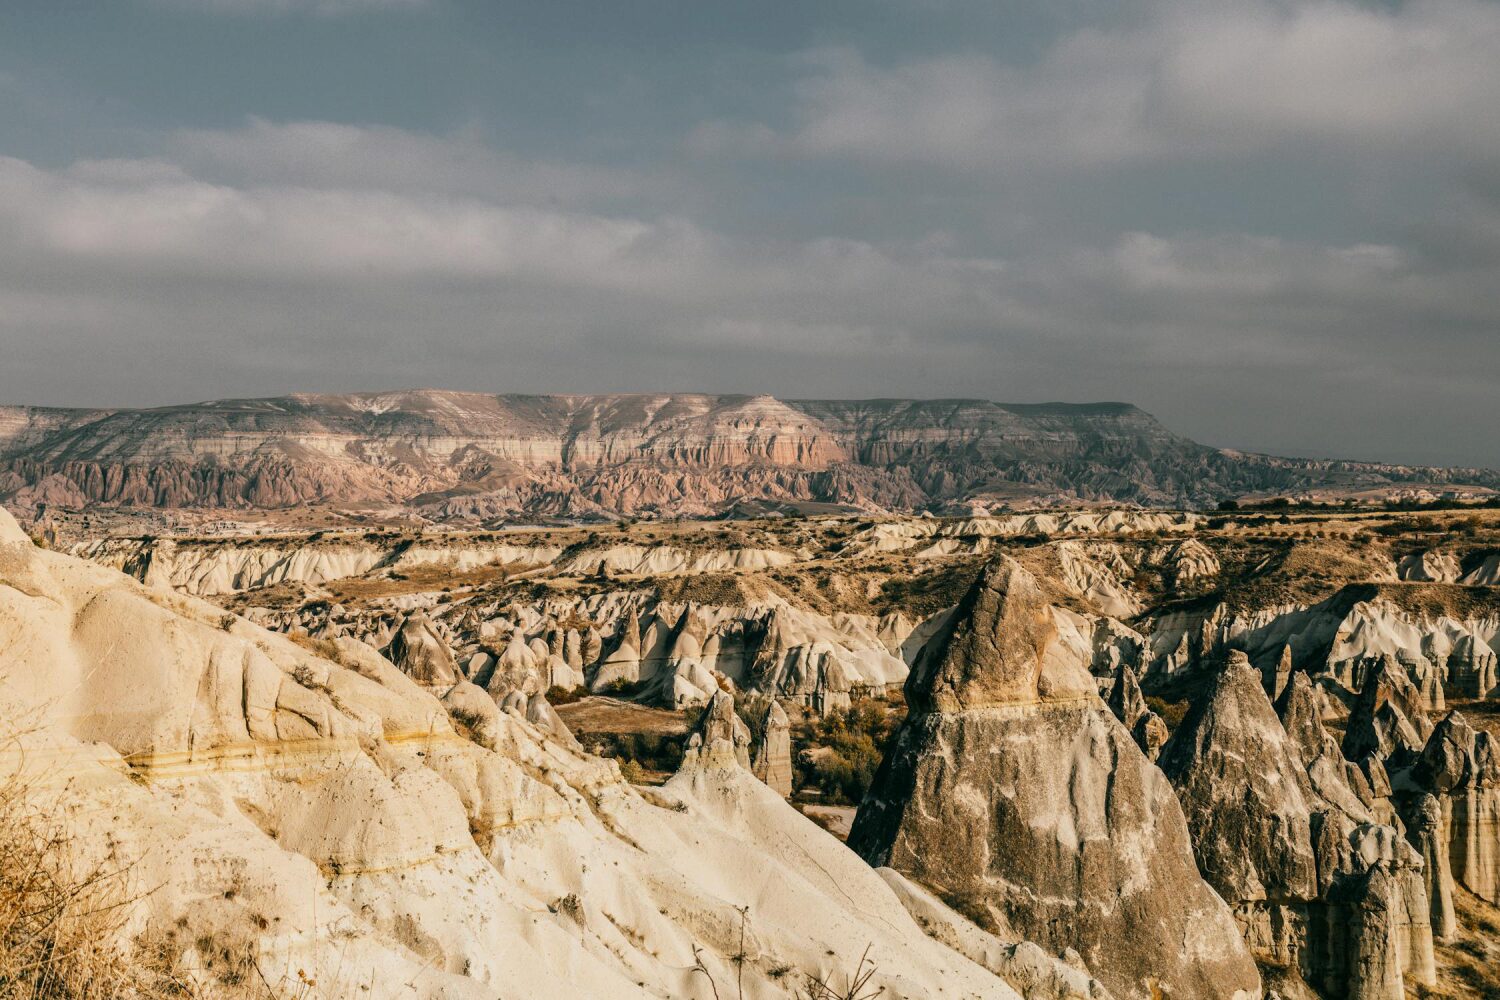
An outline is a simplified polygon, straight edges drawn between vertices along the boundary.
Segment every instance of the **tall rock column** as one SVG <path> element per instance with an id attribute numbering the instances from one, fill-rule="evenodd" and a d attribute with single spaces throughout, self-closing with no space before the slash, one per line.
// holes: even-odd
<path id="1" fill-rule="evenodd" d="M 1259 973 L 1225 903 L 1204 883 L 1195 866 L 1186 822 L 1172 788 L 1102 701 L 1086 666 L 1060 649 L 1054 616 L 1034 578 L 1010 558 L 990 565 L 917 660 L 905 686 L 909 713 L 855 819 L 848 845 L 873 865 L 888 866 L 927 886 L 991 933 L 1033 940 L 1057 954 L 1072 947 L 1118 1000 L 1146 1000 L 1163 995 L 1204 999 L 1260 997 Z"/>
<path id="2" fill-rule="evenodd" d="M 752 748 L 752 772 L 780 795 L 788 798 L 792 793 L 791 733 L 789 719 L 779 704 L 773 699 L 770 703 L 761 726 L 760 736 Z"/>

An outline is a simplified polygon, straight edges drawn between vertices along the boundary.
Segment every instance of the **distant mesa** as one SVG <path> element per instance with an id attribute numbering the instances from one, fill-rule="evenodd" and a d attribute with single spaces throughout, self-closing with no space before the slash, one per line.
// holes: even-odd
<path id="1" fill-rule="evenodd" d="M 846 511 L 972 515 L 1000 508 L 1125 504 L 1180 508 L 1206 507 L 1237 496 L 1322 493 L 1387 495 L 1500 489 L 1500 471 L 1281 458 L 1213 448 L 1175 434 L 1142 409 L 1120 402 L 1008 404 L 973 399 L 781 400 L 765 395 L 509 395 L 418 390 L 215 401 L 142 410 L 0 407 L 0 502 L 19 512 L 110 505 L 163 509 L 210 508 L 269 510 L 309 505 L 395 505 L 427 521 L 466 524 L 513 520 L 819 513 Z"/>

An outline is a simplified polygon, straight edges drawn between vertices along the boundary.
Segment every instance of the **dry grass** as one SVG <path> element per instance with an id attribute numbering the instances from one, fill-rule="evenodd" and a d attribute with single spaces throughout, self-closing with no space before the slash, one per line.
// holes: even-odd
<path id="1" fill-rule="evenodd" d="M 60 817 L 37 805 L 49 798 L 38 794 L 14 770 L 0 779 L 0 1000 L 108 1000 L 129 995 L 156 997 L 178 995 L 169 979 L 155 970 L 139 968 L 123 951 L 120 941 L 126 911 L 132 902 L 127 871 L 89 864 L 77 858 Z"/>
<path id="2" fill-rule="evenodd" d="M 1413 1000 L 1500 1000 L 1500 908 L 1481 899 L 1459 886 L 1455 886 L 1455 902 L 1461 931 L 1455 941 L 1436 944 L 1438 983 L 1434 988 L 1409 983 L 1406 995 Z"/>

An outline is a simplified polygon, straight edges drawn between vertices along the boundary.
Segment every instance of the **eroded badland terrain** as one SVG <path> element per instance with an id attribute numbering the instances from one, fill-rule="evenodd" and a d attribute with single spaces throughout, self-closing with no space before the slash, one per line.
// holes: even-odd
<path id="1" fill-rule="evenodd" d="M 1163 488 L 1156 451 L 1110 482 L 1080 459 L 997 478 L 993 453 L 945 444 L 897 504 L 877 446 L 840 440 L 843 486 L 763 462 L 711 473 L 620 466 L 657 500 L 625 503 L 563 462 L 546 492 L 521 457 L 476 488 L 429 482 L 287 506 L 225 493 L 230 468 L 328 468 L 283 446 L 221 463 L 212 475 L 140 474 L 122 444 L 109 456 L 96 419 L 37 417 L 10 438 L 9 514 L 0 510 L 0 689 L 7 725 L 1 821 L 10 841 L 0 893 L 9 982 L 43 983 L 37 995 L 239 997 L 782 997 L 1384 1000 L 1500 997 L 1500 516 L 1479 479 L 1446 509 L 1267 506 L 1195 512 L 1118 506 L 1118 493 Z M 1002 513 L 999 484 L 1031 479 L 1056 491 L 1065 464 L 1075 506 Z M 410 455 L 401 463 L 334 459 L 349 489 L 374 489 L 355 467 L 442 479 Z M 1395 474 L 1349 467 L 1324 491 L 1407 490 Z M 675 520 L 682 495 L 706 496 L 703 475 L 735 478 L 701 510 L 722 520 Z M 819 434 L 756 438 L 795 466 Z M 151 448 L 186 448 L 179 412 Z M 806 422 L 831 423 L 830 404 L 798 404 Z M 933 454 L 932 430 L 898 437 Z"/>

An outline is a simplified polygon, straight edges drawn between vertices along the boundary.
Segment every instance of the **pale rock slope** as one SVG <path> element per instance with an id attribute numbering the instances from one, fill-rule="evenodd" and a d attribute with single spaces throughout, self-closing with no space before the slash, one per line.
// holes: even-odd
<path id="1" fill-rule="evenodd" d="M 279 995 L 328 997 L 707 998 L 714 992 L 694 955 L 724 994 L 742 973 L 747 998 L 792 997 L 812 975 L 850 968 L 866 946 L 880 969 L 872 983 L 896 998 L 1058 998 L 1069 974 L 1054 968 L 1044 987 L 1028 981 L 1016 947 L 989 938 L 928 898 L 914 919 L 914 901 L 795 811 L 735 761 L 728 743 L 705 747 L 663 788 L 648 793 L 623 783 L 613 763 L 590 758 L 460 681 L 444 702 L 364 644 L 345 638 L 327 644 L 332 660 L 193 598 L 145 587 L 110 569 L 32 547 L 7 514 L 0 513 L 0 689 L 6 720 L 27 720 L 29 731 L 6 746 L 4 768 L 29 772 L 38 810 L 65 823 L 77 852 L 125 867 L 139 891 L 122 934 L 180 958 L 214 996 L 236 995 L 213 955 L 244 955 Z M 445 662 L 424 661 L 424 683 L 436 685 Z"/>
<path id="2" fill-rule="evenodd" d="M 310 541 L 304 538 L 208 540 L 184 542 L 168 538 L 102 538 L 73 546 L 72 553 L 120 570 L 146 582 L 202 597 L 220 596 L 283 583 L 316 586 L 381 570 L 400 571 L 437 566 L 457 574 L 492 565 L 521 571 L 551 564 L 564 554 L 561 546 L 474 539 L 459 536 L 440 545 L 376 536 L 374 541 L 351 536 L 336 536 L 330 540 Z"/>

